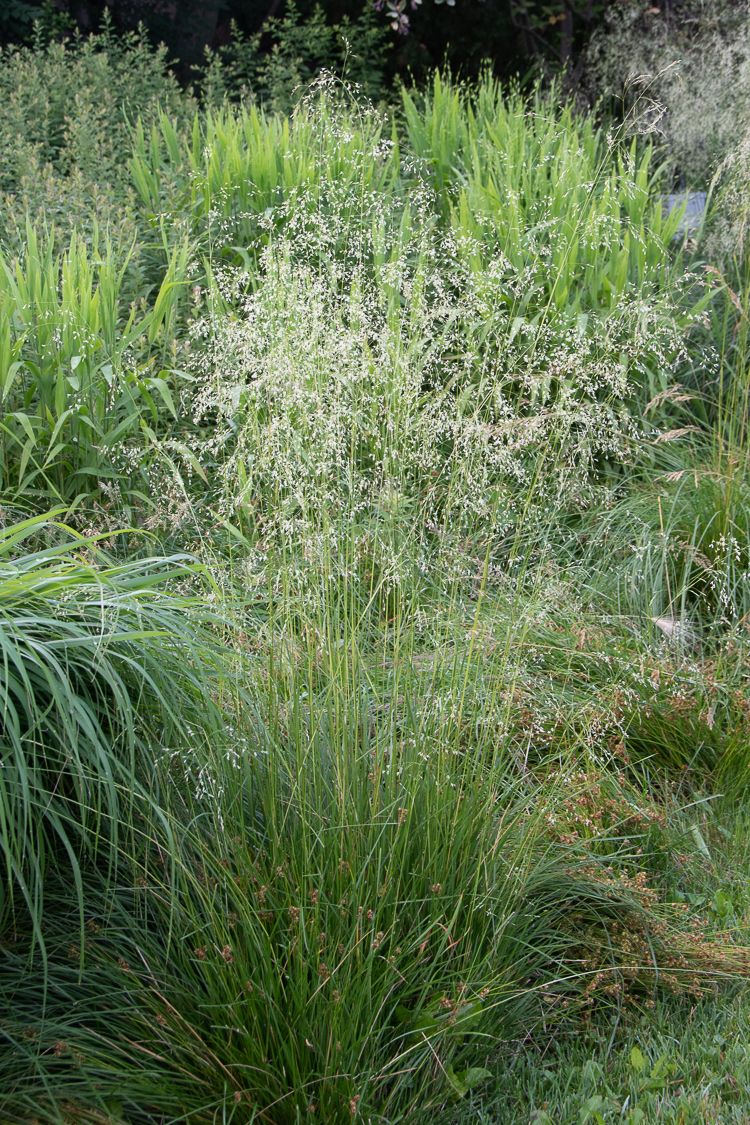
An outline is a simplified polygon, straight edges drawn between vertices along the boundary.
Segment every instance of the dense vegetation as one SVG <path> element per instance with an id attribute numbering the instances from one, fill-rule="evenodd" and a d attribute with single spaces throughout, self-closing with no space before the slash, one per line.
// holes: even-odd
<path id="1" fill-rule="evenodd" d="M 675 156 L 628 130 L 577 112 L 555 88 L 503 86 L 488 73 L 466 86 L 443 74 L 378 104 L 326 72 L 294 94 L 300 76 L 244 52 L 213 55 L 199 87 L 186 91 L 167 70 L 164 52 L 106 27 L 99 37 L 6 50 L 0 69 L 0 131 L 8 157 L 0 172 L 0 699 L 0 944 L 0 1117 L 6 1122 L 264 1122 L 745 1121 L 749 1072 L 741 1041 L 749 960 L 748 825 L 743 805 L 750 780 L 750 446 L 748 442 L 748 276 L 743 257 L 743 148 L 726 155 L 704 227 L 686 235 L 680 207 L 667 214 L 660 195 L 673 187 Z"/>
<path id="2" fill-rule="evenodd" d="M 337 60 L 339 42 L 344 38 L 364 60 L 370 76 L 425 75 L 431 67 L 447 63 L 465 75 L 475 75 L 488 58 L 500 76 L 524 73 L 537 64 L 571 66 L 579 72 L 587 42 L 612 16 L 655 13 L 671 24 L 690 24 L 696 6 L 710 10 L 727 0 L 619 0 L 615 6 L 604 0 L 181 0 L 169 3 L 158 0 L 5 0 L 0 9 L 0 43 L 32 42 L 35 38 L 97 31 L 106 12 L 121 32 L 145 28 L 153 44 L 164 42 L 185 78 L 203 63 L 204 51 L 235 50 L 238 44 L 244 57 L 276 56 L 276 62 L 308 65 L 312 60 L 330 66 Z"/>

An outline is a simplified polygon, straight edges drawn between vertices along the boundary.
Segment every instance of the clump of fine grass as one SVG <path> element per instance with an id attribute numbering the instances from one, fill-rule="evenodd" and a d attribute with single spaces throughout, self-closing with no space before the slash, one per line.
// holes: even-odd
<path id="1" fill-rule="evenodd" d="M 50 872 L 66 873 L 82 916 L 85 909 L 82 870 L 84 863 L 95 860 L 112 877 L 119 853 L 133 844 L 133 825 L 143 806 L 156 806 L 165 799 L 156 786 L 150 760 L 172 742 L 182 744 L 190 727 L 198 740 L 205 725 L 216 724 L 215 706 L 210 698 L 211 666 L 205 641 L 190 620 L 196 602 L 170 591 L 169 585 L 191 573 L 184 557 L 136 559 L 118 564 L 106 558 L 98 538 L 78 535 L 50 517 L 36 517 L 4 527 L 0 533 L 0 676 L 2 767 L 0 774 L 0 831 L 3 847 L 1 924 L 23 926 L 30 917 L 34 938 L 43 943 L 45 882 Z"/>
<path id="2" fill-rule="evenodd" d="M 707 186 L 719 165 L 736 144 L 737 134 L 745 129 L 750 119 L 750 12 L 747 4 L 715 0 L 691 0 L 673 11 L 638 3 L 614 7 L 601 30 L 594 36 L 587 52 L 587 84 L 596 97 L 606 96 L 625 106 L 628 125 L 638 130 L 649 128 L 664 146 L 680 179 L 690 187 Z"/>
<path id="3" fill-rule="evenodd" d="M 470 644 L 418 675 L 412 638 L 402 634 L 382 675 L 353 624 L 327 634 L 332 618 L 308 616 L 303 640 L 282 664 L 281 636 L 297 637 L 281 605 L 271 623 L 280 641 L 265 653 L 246 654 L 251 699 L 250 720 L 226 753 L 203 754 L 199 776 L 191 756 L 173 755 L 170 768 L 182 800 L 170 803 L 177 820 L 166 857 L 158 821 L 143 834 L 129 878 L 104 903 L 92 887 L 82 945 L 71 951 L 65 909 L 51 906 L 48 923 L 53 950 L 45 1021 L 37 1020 L 39 984 L 22 970 L 11 945 L 1 989 L 14 1016 L 4 1024 L 13 1070 L 6 1104 L 21 1116 L 42 1082 L 52 1105 L 75 1105 L 77 1113 L 110 1112 L 134 1121 L 190 1114 L 197 1122 L 237 1113 L 285 1123 L 314 1114 L 334 1122 L 374 1116 L 400 1120 L 452 1097 L 500 1044 L 569 1025 L 601 1003 L 647 999 L 660 984 L 699 991 L 742 965 L 742 951 L 685 928 L 681 912 L 662 893 L 658 812 L 614 782 L 557 774 L 535 786 L 518 776 L 508 744 L 495 728 L 478 729 L 474 709 L 440 717 L 427 707 L 434 679 L 452 678 L 458 703 L 482 671 Z M 76 997 L 75 1022 L 64 1009 L 71 991 Z"/>

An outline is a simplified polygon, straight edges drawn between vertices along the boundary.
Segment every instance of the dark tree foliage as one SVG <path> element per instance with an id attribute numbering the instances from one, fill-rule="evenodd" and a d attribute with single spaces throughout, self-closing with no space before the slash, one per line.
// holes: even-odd
<path id="1" fill-rule="evenodd" d="M 539 65 L 574 67 L 583 46 L 612 3 L 605 0 L 454 0 L 425 0 L 413 11 L 408 4 L 409 32 L 402 35 L 389 31 L 389 76 L 399 73 L 418 76 L 431 66 L 447 63 L 458 73 L 474 75 L 487 58 L 499 74 L 524 73 Z M 268 22 L 285 15 L 286 0 L 35 0 L 4 0 L 0 7 L 0 42 L 27 42 L 33 33 L 34 20 L 40 19 L 47 35 L 58 35 L 65 26 L 87 33 L 97 28 L 107 6 L 117 28 L 130 29 L 143 22 L 154 42 L 164 42 L 183 77 L 189 77 L 193 67 L 202 60 L 205 47 L 220 48 L 229 41 L 233 23 L 245 34 L 257 34 Z M 311 16 L 315 6 L 321 6 L 330 24 L 356 19 L 373 0 L 299 0 L 296 5 L 302 22 Z M 654 4 L 667 13 L 678 13 L 683 0 L 659 0 Z M 644 0 L 618 0 L 622 3 L 638 4 Z M 387 3 L 382 17 L 387 21 Z"/>
<path id="2" fill-rule="evenodd" d="M 5 42 L 12 41 L 22 41 L 28 38 L 32 32 L 34 20 L 39 18 L 42 13 L 42 5 L 24 0 L 6 0 L 0 7 L 0 40 Z"/>

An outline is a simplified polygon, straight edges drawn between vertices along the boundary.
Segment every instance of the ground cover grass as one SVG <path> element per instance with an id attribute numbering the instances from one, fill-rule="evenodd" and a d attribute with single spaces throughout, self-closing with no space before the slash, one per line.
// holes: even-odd
<path id="1" fill-rule="evenodd" d="M 743 1111 L 741 1087 L 701 1088 L 717 1078 L 716 1035 L 737 1065 L 747 966 L 746 829 L 741 808 L 748 782 L 748 598 L 747 287 L 673 241 L 679 217 L 662 215 L 659 158 L 557 105 L 555 95 L 502 90 L 489 76 L 470 90 L 443 76 L 389 109 L 368 107 L 329 77 L 285 117 L 248 103 L 203 107 L 166 84 L 117 140 L 118 161 L 86 165 L 86 192 L 115 202 L 111 220 L 62 223 L 17 173 L 9 187 L 0 272 L 0 400 L 6 517 L 8 642 L 4 644 L 1 784 L 7 907 L 2 922 L 0 1105 L 6 1121 L 196 1122 L 638 1120 Z M 56 193 L 77 192 L 73 114 L 45 170 Z M 689 1061 L 675 1059 L 668 1037 L 689 1013 Z M 68 531 L 42 516 L 61 503 Z"/>

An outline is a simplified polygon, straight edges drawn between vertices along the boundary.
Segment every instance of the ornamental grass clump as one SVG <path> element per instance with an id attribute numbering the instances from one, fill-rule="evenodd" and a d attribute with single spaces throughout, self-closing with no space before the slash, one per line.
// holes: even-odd
<path id="1" fill-rule="evenodd" d="M 674 224 L 652 200 L 649 152 L 620 151 L 614 141 L 538 95 L 531 105 L 486 78 L 473 94 L 440 79 L 423 99 L 405 93 L 405 136 L 387 134 L 381 115 L 341 107 L 329 91 L 302 106 L 290 123 L 247 109 L 209 118 L 187 144 L 162 120 L 161 133 L 138 141 L 133 174 L 155 215 L 186 207 L 195 218 L 194 237 L 236 265 L 214 259 L 184 362 L 197 381 L 192 417 L 208 438 L 204 448 L 225 481 L 223 511 L 258 521 L 259 533 L 304 519 L 336 523 L 343 513 L 410 512 L 412 528 L 452 527 L 458 535 L 506 533 L 520 515 L 590 505 L 598 485 L 634 459 L 646 423 L 651 437 L 671 419 L 673 385 L 685 366 L 686 344 L 708 301 L 707 288 L 672 259 L 669 247 Z M 450 103 L 454 137 L 446 141 L 442 103 Z M 180 187 L 171 203 L 162 193 L 175 176 Z M 654 399 L 662 405 L 644 422 L 643 407 Z"/>
<path id="2" fill-rule="evenodd" d="M 190 577 L 190 569 L 185 556 L 113 562 L 102 549 L 101 536 L 83 536 L 55 520 L 55 514 L 7 525 L 0 532 L 0 743 L 0 835 L 3 855 L 0 924 L 24 928 L 29 918 L 34 939 L 44 943 L 45 883 L 52 873 L 66 879 L 83 921 L 85 902 L 82 870 L 92 862 L 112 878 L 120 857 L 135 846 L 138 818 L 166 803 L 153 770 L 155 748 L 173 742 L 183 744 L 191 728 L 199 741 L 203 730 L 219 723 L 210 693 L 214 672 L 207 635 L 197 623 L 196 600 L 176 593 L 169 587 Z"/>
<path id="3" fill-rule="evenodd" d="M 222 511 L 250 532 L 261 552 L 286 545 L 314 570 L 324 553 L 342 556 L 342 566 L 370 568 L 373 551 L 397 581 L 399 567 L 427 566 L 425 552 L 447 557 L 463 542 L 481 560 L 486 549 L 494 555 L 522 525 L 529 538 L 586 506 L 636 457 L 642 433 L 637 406 L 649 370 L 666 383 L 682 357 L 684 331 L 675 317 L 624 302 L 610 317 L 574 329 L 517 316 L 514 305 L 521 282 L 508 262 L 499 261 L 494 276 L 471 271 L 453 238 L 422 236 L 370 269 L 351 262 L 319 269 L 315 239 L 309 257 L 303 230 L 296 242 L 282 240 L 262 253 L 262 272 L 249 296 L 224 296 L 219 312 L 195 322 L 190 358 L 196 387 L 192 408 L 195 426 L 205 434 L 205 455 L 218 464 Z"/>
<path id="4" fill-rule="evenodd" d="M 650 5 L 641 0 L 632 0 L 612 7 L 602 28 L 593 37 L 587 51 L 587 84 L 593 96 L 613 99 L 625 112 L 625 127 L 636 132 L 649 131 L 666 153 L 679 180 L 689 188 L 707 187 L 716 171 L 750 123 L 750 9 L 744 0 L 689 0 L 675 7 Z"/>
<path id="5" fill-rule="evenodd" d="M 206 748 L 200 780 L 184 754 L 168 754 L 169 775 L 179 796 L 170 806 L 177 819 L 167 842 L 158 819 L 144 832 L 135 861 L 104 900 L 95 886 L 86 887 L 87 925 L 71 949 L 68 903 L 50 903 L 47 926 L 51 967 L 44 1020 L 39 1019 L 41 984 L 22 964 L 17 945 L 10 945 L 0 976 L 8 1047 L 1 1062 L 7 1110 L 19 1116 L 43 1105 L 72 1105 L 81 1118 L 95 1110 L 142 1122 L 159 1115 L 207 1122 L 235 1114 L 284 1124 L 312 1115 L 334 1122 L 379 1116 L 392 1121 L 442 1106 L 475 1079 L 493 1051 L 521 1037 L 549 1035 L 604 1005 L 648 1003 L 662 985 L 700 991 L 744 970 L 743 950 L 707 932 L 698 936 L 668 894 L 671 853 L 659 812 L 622 779 L 565 768 L 533 783 L 519 776 L 502 733 L 479 722 L 469 685 L 491 692 L 495 682 L 470 638 L 419 672 L 413 637 L 395 632 L 389 661 L 367 654 L 370 636 L 344 617 L 334 631 L 333 610 L 317 617 L 308 607 L 302 644 L 290 629 L 287 606 L 277 597 L 271 627 L 289 637 L 292 659 L 282 660 L 282 646 L 245 653 L 250 720 L 226 750 Z M 430 682 L 453 681 L 456 699 L 438 738 L 431 739 Z"/>

